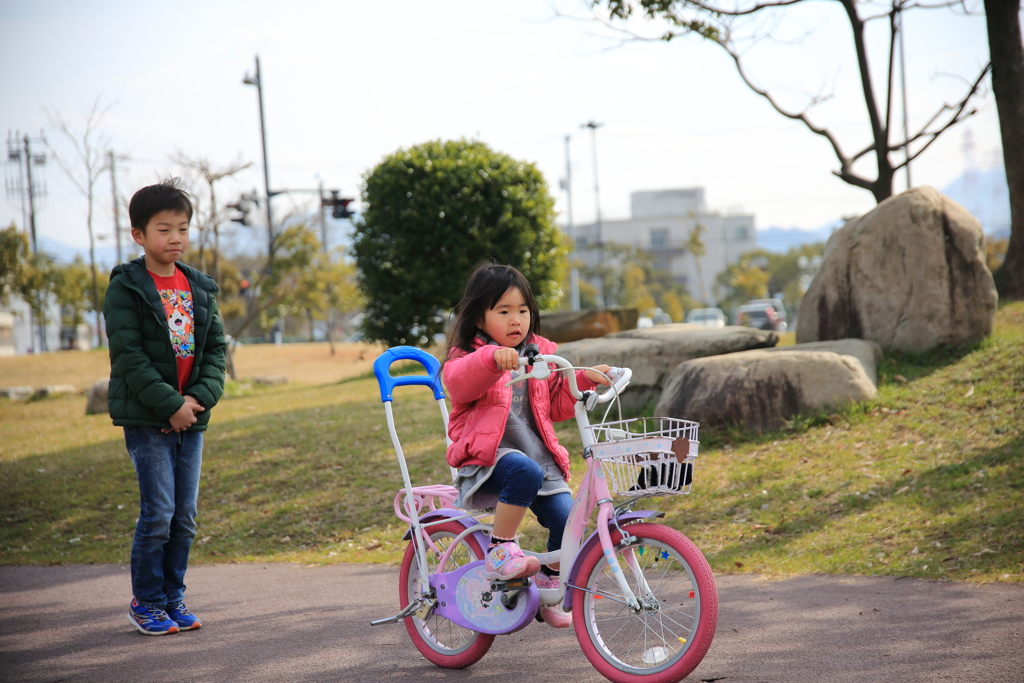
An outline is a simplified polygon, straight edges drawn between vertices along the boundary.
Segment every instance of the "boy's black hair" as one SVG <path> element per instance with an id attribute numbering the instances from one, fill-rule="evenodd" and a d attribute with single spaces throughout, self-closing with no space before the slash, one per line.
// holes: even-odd
<path id="1" fill-rule="evenodd" d="M 486 311 L 494 308 L 509 289 L 516 288 L 522 295 L 530 312 L 530 322 L 529 333 L 524 341 L 529 342 L 532 335 L 540 333 L 540 314 L 529 283 L 523 274 L 512 266 L 482 262 L 475 267 L 468 280 L 463 298 L 455 308 L 456 318 L 446 354 L 446 359 L 451 357 L 453 350 L 457 348 L 467 352 L 473 352 L 473 340 L 476 335 L 483 332 L 476 325 L 484 319 Z"/>
<path id="2" fill-rule="evenodd" d="M 193 211 L 193 206 L 187 193 L 182 189 L 178 187 L 179 178 L 169 178 L 158 184 L 143 187 L 134 193 L 129 204 L 129 214 L 131 227 L 144 231 L 151 218 L 162 211 L 168 211 L 185 214 L 191 222 Z"/>

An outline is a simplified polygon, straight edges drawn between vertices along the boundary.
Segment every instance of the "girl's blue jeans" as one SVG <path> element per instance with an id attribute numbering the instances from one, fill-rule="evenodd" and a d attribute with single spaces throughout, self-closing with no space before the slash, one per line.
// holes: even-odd
<path id="1" fill-rule="evenodd" d="M 491 475 L 481 486 L 479 492 L 497 494 L 500 502 L 521 507 L 528 507 L 537 517 L 540 524 L 549 531 L 547 546 L 548 552 L 560 549 L 564 530 L 573 501 L 571 494 L 564 492 L 542 496 L 537 495 L 543 482 L 543 471 L 538 464 L 525 455 L 513 452 L 505 455 L 497 461 Z"/>
<path id="2" fill-rule="evenodd" d="M 140 493 L 140 514 L 137 522 L 131 554 L 131 575 L 133 595 L 139 603 L 154 606 L 172 606 L 182 602 L 185 589 L 184 577 L 196 528 L 195 521 L 202 456 L 203 432 L 163 433 L 157 429 L 142 427 L 124 427 L 125 442 L 137 474 Z"/>

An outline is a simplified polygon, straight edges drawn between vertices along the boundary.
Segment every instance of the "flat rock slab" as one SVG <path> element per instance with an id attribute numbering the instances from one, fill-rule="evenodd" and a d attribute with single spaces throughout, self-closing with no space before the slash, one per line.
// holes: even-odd
<path id="1" fill-rule="evenodd" d="M 265 683 L 328 681 L 507 681 L 511 670 L 530 681 L 582 683 L 605 682 L 582 654 L 572 629 L 558 630 L 536 623 L 518 633 L 496 639 L 488 655 L 467 670 L 441 670 L 420 657 L 401 624 L 370 627 L 368 621 L 397 612 L 398 568 L 379 565 L 336 565 L 313 567 L 290 564 L 230 564 L 190 568 L 188 604 L 204 619 L 202 630 L 157 638 L 141 635 L 126 620 L 130 576 L 125 565 L 34 567 L 0 566 L 0 670 L 4 681 L 111 683 L 156 679 Z M 716 637 L 704 662 L 685 680 L 733 683 L 856 683 L 883 681 L 906 683 L 1020 683 L 1024 678 L 1024 586 L 1019 584 L 977 585 L 904 579 L 819 575 L 770 580 L 754 575 L 717 576 L 721 606 Z M 173 672 L 173 676 L 154 676 L 154 672 Z"/>
<path id="2" fill-rule="evenodd" d="M 877 387 L 877 367 L 883 356 L 883 350 L 877 342 L 859 339 L 850 338 L 833 341 L 811 342 L 785 346 L 778 346 L 765 350 L 773 352 L 784 352 L 824 351 L 852 357 L 860 363 L 865 373 Z"/>
<path id="3" fill-rule="evenodd" d="M 33 395 L 33 388 L 30 386 L 12 386 L 8 387 L 0 387 L 0 397 L 6 397 L 13 401 L 25 400 L 29 398 Z"/>
<path id="4" fill-rule="evenodd" d="M 601 309 L 589 309 L 577 311 L 556 311 L 541 314 L 541 328 L 543 336 L 557 343 L 570 342 L 583 339 L 601 337 L 608 334 L 636 328 L 639 317 L 638 308 L 613 307 Z"/>
<path id="5" fill-rule="evenodd" d="M 43 398 L 77 392 L 75 385 L 65 384 L 63 385 L 47 385 L 36 388 L 33 394 L 34 398 Z"/>
<path id="6" fill-rule="evenodd" d="M 627 407 L 643 407 L 658 400 L 672 372 L 679 363 L 692 359 L 776 346 L 779 337 L 775 332 L 735 326 L 712 328 L 692 324 L 678 323 L 616 333 L 597 339 L 587 339 L 560 345 L 557 353 L 579 366 L 607 365 L 632 368 L 633 372 L 632 382 L 623 395 L 623 405 Z"/>

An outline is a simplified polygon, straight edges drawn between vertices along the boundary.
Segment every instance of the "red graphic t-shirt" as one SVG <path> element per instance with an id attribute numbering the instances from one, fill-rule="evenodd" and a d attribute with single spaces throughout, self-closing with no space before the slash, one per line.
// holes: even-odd
<path id="1" fill-rule="evenodd" d="M 176 269 L 174 276 L 164 277 L 148 271 L 155 284 L 165 311 L 165 317 L 171 342 L 177 362 L 178 390 L 182 392 L 192 372 L 195 359 L 195 343 L 192 293 L 187 279 L 181 270 Z"/>

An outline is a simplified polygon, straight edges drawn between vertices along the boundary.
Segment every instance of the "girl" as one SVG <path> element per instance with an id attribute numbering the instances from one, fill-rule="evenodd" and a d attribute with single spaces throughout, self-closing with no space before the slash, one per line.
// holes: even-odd
<path id="1" fill-rule="evenodd" d="M 456 308 L 457 315 L 444 367 L 445 384 L 452 404 L 448 433 L 452 443 L 447 452 L 448 465 L 459 469 L 454 484 L 460 491 L 459 506 L 474 508 L 495 507 L 494 522 L 486 563 L 486 578 L 497 581 L 534 576 L 539 588 L 558 588 L 558 565 L 542 567 L 535 557 L 526 557 L 517 545 L 516 534 L 528 508 L 535 513 L 540 524 L 549 530 L 548 551 L 559 550 L 572 499 L 567 482 L 569 475 L 569 454 L 557 441 L 552 422 L 573 418 L 575 402 L 563 373 L 553 373 L 547 381 L 528 380 L 505 387 L 510 379 L 520 374 L 519 359 L 527 343 L 537 344 L 542 354 L 555 352 L 556 344 L 539 336 L 539 312 L 526 278 L 514 267 L 483 263 L 475 268 L 468 281 L 463 299 Z M 580 390 L 593 389 L 596 383 L 607 384 L 608 366 L 602 365 L 576 373 Z M 558 606 L 542 606 L 541 617 L 552 626 L 563 628 L 571 625 L 571 616 Z"/>

